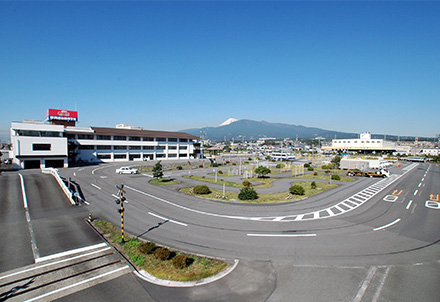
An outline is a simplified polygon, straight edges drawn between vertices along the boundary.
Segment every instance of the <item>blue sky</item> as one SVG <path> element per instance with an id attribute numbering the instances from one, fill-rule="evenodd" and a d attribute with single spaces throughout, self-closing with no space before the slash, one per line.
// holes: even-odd
<path id="1" fill-rule="evenodd" d="M 440 132 L 440 2 L 352 2 L 340 1 L 306 2 L 296 1 L 156 2 L 0 2 L 0 98 L 2 106 L 0 134 L 7 133 L 11 122 L 26 119 L 44 119 L 47 108 L 79 109 L 79 126 L 114 126 L 121 122 L 153 130 L 179 130 L 188 128 L 218 125 L 229 117 L 277 122 L 350 132 L 368 131 L 395 135 L 434 136 Z"/>

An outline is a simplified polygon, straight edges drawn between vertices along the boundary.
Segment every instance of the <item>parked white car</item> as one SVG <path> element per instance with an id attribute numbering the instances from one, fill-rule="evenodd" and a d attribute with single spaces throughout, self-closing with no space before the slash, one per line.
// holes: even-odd
<path id="1" fill-rule="evenodd" d="M 116 169 L 116 173 L 123 174 L 137 174 L 138 172 L 138 170 L 130 167 L 123 167 Z"/>

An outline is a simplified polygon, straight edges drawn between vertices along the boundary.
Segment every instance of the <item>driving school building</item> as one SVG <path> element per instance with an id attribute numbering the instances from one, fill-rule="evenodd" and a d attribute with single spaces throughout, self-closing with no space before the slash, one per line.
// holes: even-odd
<path id="1" fill-rule="evenodd" d="M 125 161 L 163 160 L 201 158 L 199 138 L 183 132 L 155 131 L 146 130 L 125 125 L 120 125 L 115 128 L 91 127 L 75 127 L 78 116 L 76 111 L 57 110 L 49 109 L 46 122 L 36 121 L 12 122 L 10 130 L 11 134 L 12 154 L 14 167 L 20 169 L 54 167 L 67 167 L 72 164 Z"/>

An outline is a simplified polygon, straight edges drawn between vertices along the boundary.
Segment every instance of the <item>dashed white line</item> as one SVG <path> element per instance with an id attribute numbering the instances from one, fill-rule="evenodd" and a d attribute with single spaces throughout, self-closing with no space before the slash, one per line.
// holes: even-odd
<path id="1" fill-rule="evenodd" d="M 410 207 L 413 201 L 411 200 L 410 200 L 407 205 L 406 207 L 407 211 Z"/>
<path id="2" fill-rule="evenodd" d="M 157 218 L 162 219 L 166 221 L 167 221 L 180 225 L 184 226 L 188 226 L 187 224 L 173 220 L 166 218 L 151 212 L 149 212 L 147 213 Z"/>
<path id="3" fill-rule="evenodd" d="M 400 217 L 399 219 L 397 219 L 394 221 L 386 225 L 373 229 L 375 231 L 381 230 L 389 227 L 399 222 L 400 221 L 401 221 Z"/>
<path id="4" fill-rule="evenodd" d="M 315 237 L 318 235 L 316 234 L 256 234 L 248 233 L 247 236 L 252 237 Z"/>
<path id="5" fill-rule="evenodd" d="M 414 197 L 418 192 L 418 191 L 417 189 L 414 193 Z"/>
<path id="6" fill-rule="evenodd" d="M 98 190 L 102 190 L 100 189 L 102 188 L 94 184 L 92 184 L 90 185 L 98 189 Z"/>

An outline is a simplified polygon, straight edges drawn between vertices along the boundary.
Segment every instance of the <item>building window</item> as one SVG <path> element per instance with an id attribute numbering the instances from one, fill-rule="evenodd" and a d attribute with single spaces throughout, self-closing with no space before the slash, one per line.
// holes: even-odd
<path id="1" fill-rule="evenodd" d="M 111 159 L 111 155 L 109 154 L 99 154 L 98 152 L 97 157 L 99 159 Z"/>
<path id="2" fill-rule="evenodd" d="M 188 142 L 188 139 L 182 139 L 182 138 L 178 141 L 183 142 Z"/>
<path id="3" fill-rule="evenodd" d="M 33 144 L 33 151 L 51 151 L 51 144 Z"/>
<path id="4" fill-rule="evenodd" d="M 177 150 L 177 146 L 168 146 L 168 150 Z"/>
<path id="5" fill-rule="evenodd" d="M 114 136 L 113 139 L 116 140 L 123 141 L 127 140 L 127 137 L 125 136 Z"/>
<path id="6" fill-rule="evenodd" d="M 111 136 L 107 135 L 98 135 L 97 138 L 97 140 L 111 140 Z"/>
<path id="7" fill-rule="evenodd" d="M 177 154 L 168 154 L 168 158 L 176 158 L 177 156 Z"/>
<path id="8" fill-rule="evenodd" d="M 129 139 L 131 141 L 139 141 L 142 139 L 140 137 L 136 137 L 130 136 Z"/>
<path id="9" fill-rule="evenodd" d="M 187 150 L 188 145 L 187 147 L 187 145 L 183 145 L 179 146 L 179 149 L 182 150 Z"/>
<path id="10" fill-rule="evenodd" d="M 165 150 L 165 146 L 158 146 L 157 145 L 156 150 Z"/>
<path id="11" fill-rule="evenodd" d="M 124 146 L 117 145 L 113 146 L 113 149 L 116 150 L 126 150 L 127 148 L 127 146 Z"/>
<path id="12" fill-rule="evenodd" d="M 150 137 L 145 137 L 144 136 L 143 141 L 154 141 L 154 138 Z"/>
<path id="13" fill-rule="evenodd" d="M 111 146 L 109 145 L 98 145 L 97 148 L 99 150 L 111 150 Z"/>
<path id="14" fill-rule="evenodd" d="M 80 145 L 79 148 L 81 150 L 93 150 L 95 146 L 93 145 Z"/>
<path id="15" fill-rule="evenodd" d="M 162 142 L 166 141 L 166 138 L 156 138 L 156 141 L 162 141 Z"/>
<path id="16" fill-rule="evenodd" d="M 143 150 L 154 150 L 154 146 L 143 146 Z"/>
<path id="17" fill-rule="evenodd" d="M 114 154 L 114 159 L 126 159 L 127 158 L 126 154 Z"/>
<path id="18" fill-rule="evenodd" d="M 141 146 L 129 146 L 129 150 L 140 150 L 141 148 Z"/>
<path id="19" fill-rule="evenodd" d="M 168 142 L 176 142 L 179 140 L 176 138 L 168 138 Z"/>
<path id="20" fill-rule="evenodd" d="M 94 136 L 90 134 L 78 134 L 78 139 L 86 139 L 93 140 L 94 138 Z"/>

